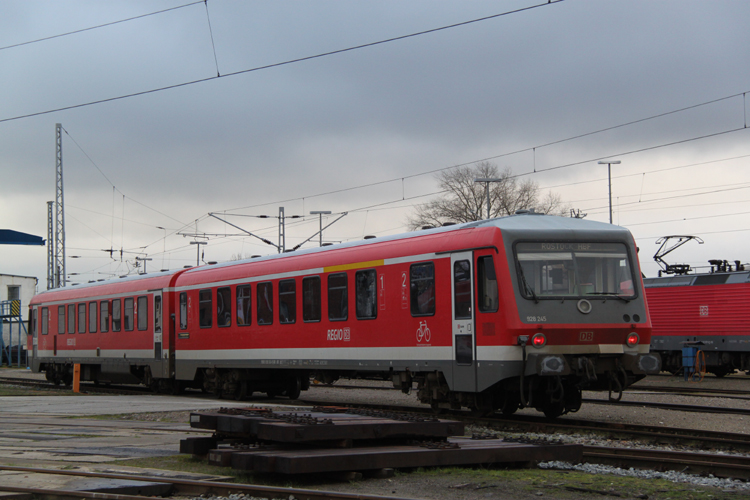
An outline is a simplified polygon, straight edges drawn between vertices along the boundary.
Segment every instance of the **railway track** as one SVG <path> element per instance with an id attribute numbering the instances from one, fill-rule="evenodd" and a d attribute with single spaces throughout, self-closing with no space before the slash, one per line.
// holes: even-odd
<path id="1" fill-rule="evenodd" d="M 48 474 L 70 476 L 83 479 L 105 479 L 129 481 L 141 481 L 145 483 L 157 483 L 169 485 L 169 493 L 173 496 L 217 496 L 228 497 L 233 494 L 242 494 L 265 498 L 294 498 L 301 500 L 407 500 L 400 497 L 389 497 L 361 494 L 354 494 L 294 488 L 275 487 L 259 485 L 230 483 L 202 480 L 192 480 L 169 478 L 158 476 L 120 474 L 41 468 L 16 467 L 0 465 L 0 471 L 14 472 L 28 474 Z M 88 498 L 102 500 L 153 500 L 153 496 L 147 496 L 112 494 L 97 492 L 75 491 L 18 487 L 0 485 L 0 491 L 31 494 L 34 498 L 57 499 L 73 499 Z"/>

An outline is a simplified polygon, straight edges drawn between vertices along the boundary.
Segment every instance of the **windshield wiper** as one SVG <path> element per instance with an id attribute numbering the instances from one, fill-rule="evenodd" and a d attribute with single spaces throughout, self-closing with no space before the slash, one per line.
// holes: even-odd
<path id="1" fill-rule="evenodd" d="M 587 292 L 586 295 L 597 295 L 602 296 L 606 299 L 608 297 L 613 297 L 621 300 L 627 303 L 634 299 L 625 297 L 613 292 Z"/>
<path id="2" fill-rule="evenodd" d="M 524 286 L 524 291 L 530 294 L 537 305 L 539 300 L 533 289 L 529 284 L 526 279 L 521 265 L 517 262 L 517 267 L 518 273 Z"/>

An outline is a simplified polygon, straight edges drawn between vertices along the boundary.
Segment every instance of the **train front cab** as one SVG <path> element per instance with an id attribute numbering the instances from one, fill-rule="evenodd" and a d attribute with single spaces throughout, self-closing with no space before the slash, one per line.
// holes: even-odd
<path id="1" fill-rule="evenodd" d="M 469 407 L 480 414 L 498 410 L 508 415 L 523 407 L 533 407 L 551 417 L 579 410 L 582 389 L 609 391 L 611 397 L 619 397 L 625 388 L 648 373 L 658 373 L 660 366 L 659 355 L 649 354 L 650 326 L 635 254 L 635 247 L 629 232 L 615 226 L 607 226 L 605 231 L 591 232 L 573 239 L 570 232 L 546 235 L 541 241 L 538 232 L 519 230 L 505 232 L 497 248 L 451 253 L 453 366 L 443 377 L 428 375 L 420 384 L 420 399 L 436 408 Z"/>

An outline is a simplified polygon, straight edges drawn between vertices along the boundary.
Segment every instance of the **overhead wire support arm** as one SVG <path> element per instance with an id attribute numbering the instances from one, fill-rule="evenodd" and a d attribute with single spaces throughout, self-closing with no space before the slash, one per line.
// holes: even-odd
<path id="1" fill-rule="evenodd" d="M 695 240 L 700 244 L 705 243 L 702 239 L 696 236 L 684 235 L 670 235 L 658 239 L 655 244 L 661 244 L 653 258 L 662 269 L 658 272 L 660 277 L 662 273 L 669 274 L 675 274 L 679 275 L 688 273 L 691 269 L 688 264 L 668 264 L 662 258 L 691 240 Z M 670 239 L 677 239 L 677 241 L 667 248 L 665 248 Z"/>
<path id="2" fill-rule="evenodd" d="M 249 231 L 245 230 L 245 229 L 227 221 L 219 217 L 213 213 L 208 212 L 208 215 L 217 219 L 245 233 L 250 236 L 254 237 L 262 241 L 267 244 L 274 246 L 278 251 L 280 248 L 280 246 L 266 239 L 256 235 Z"/>
<path id="3" fill-rule="evenodd" d="M 323 227 L 317 232 L 305 240 L 294 247 L 293 246 L 293 250 L 297 250 L 303 245 L 318 235 L 323 233 L 321 232 L 326 229 L 335 223 L 348 214 L 348 212 L 343 212 L 340 216 L 333 221 L 328 224 L 324 227 Z"/>

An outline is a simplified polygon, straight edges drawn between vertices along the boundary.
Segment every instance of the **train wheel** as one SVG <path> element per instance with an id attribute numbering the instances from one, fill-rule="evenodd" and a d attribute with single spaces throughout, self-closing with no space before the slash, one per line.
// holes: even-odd
<path id="1" fill-rule="evenodd" d="M 275 399 L 277 395 L 277 392 L 274 390 L 268 390 L 270 391 L 266 391 L 267 397 L 271 399 Z"/>
<path id="2" fill-rule="evenodd" d="M 520 407 L 521 403 L 520 398 L 520 393 L 507 391 L 503 393 L 505 397 L 503 402 L 499 409 L 504 415 L 511 415 L 515 413 Z"/>
<path id="3" fill-rule="evenodd" d="M 565 413 L 565 405 L 563 400 L 559 400 L 561 401 L 552 402 L 548 404 L 548 405 L 544 407 L 543 412 L 547 418 L 555 418 Z"/>

